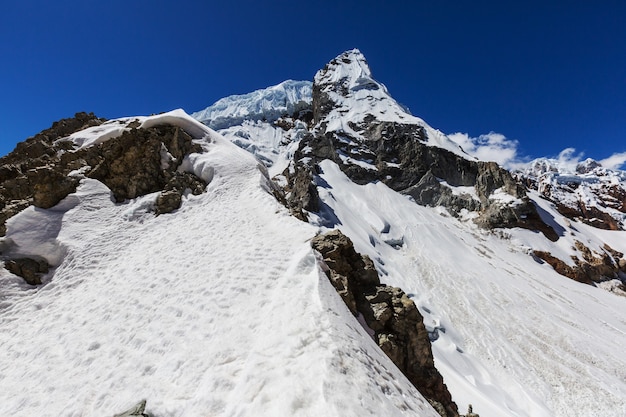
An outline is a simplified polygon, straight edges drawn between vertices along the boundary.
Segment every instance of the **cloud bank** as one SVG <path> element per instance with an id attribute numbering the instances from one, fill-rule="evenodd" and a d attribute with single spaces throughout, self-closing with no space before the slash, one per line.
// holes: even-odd
<path id="1" fill-rule="evenodd" d="M 458 132 L 447 136 L 460 146 L 466 153 L 483 161 L 493 161 L 509 169 L 524 163 L 529 159 L 522 160 L 518 154 L 518 141 L 510 139 L 499 133 L 492 132 L 475 137 L 472 137 L 465 133 Z"/>
<path id="2" fill-rule="evenodd" d="M 472 137 L 466 133 L 457 132 L 447 136 L 460 146 L 466 153 L 483 161 L 493 161 L 510 170 L 523 169 L 530 162 L 532 158 L 519 154 L 518 149 L 519 144 L 517 140 L 507 138 L 503 135 L 499 133 L 493 132 L 476 137 Z M 566 148 L 556 156 L 548 156 L 548 158 L 557 160 L 559 165 L 565 167 L 570 167 L 573 169 L 585 159 L 583 152 L 577 153 L 576 149 L 572 148 Z M 598 161 L 603 167 L 616 170 L 626 169 L 626 152 L 622 152 L 613 154 L 607 158 Z"/>

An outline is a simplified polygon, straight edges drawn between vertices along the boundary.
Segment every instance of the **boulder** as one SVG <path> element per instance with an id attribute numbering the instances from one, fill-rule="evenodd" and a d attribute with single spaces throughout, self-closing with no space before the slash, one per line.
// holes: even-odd
<path id="1" fill-rule="evenodd" d="M 146 400 L 143 400 L 128 410 L 122 413 L 114 415 L 113 417 L 151 417 L 151 415 L 146 413 L 145 414 Z"/>
<path id="2" fill-rule="evenodd" d="M 44 259 L 20 258 L 4 261 L 5 269 L 16 275 L 21 277 L 30 285 L 40 285 L 42 276 L 49 272 L 50 266 Z"/>

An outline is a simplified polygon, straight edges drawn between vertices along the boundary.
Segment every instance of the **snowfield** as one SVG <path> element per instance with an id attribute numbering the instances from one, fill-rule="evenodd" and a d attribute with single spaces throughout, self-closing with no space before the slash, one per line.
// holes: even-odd
<path id="1" fill-rule="evenodd" d="M 320 268 L 308 241 L 316 234 L 316 228 L 295 219 L 266 192 L 267 179 L 255 158 L 205 127 L 202 142 L 207 152 L 189 159 L 186 166 L 201 173 L 212 172 L 206 194 L 187 197 L 178 212 L 156 217 L 147 211 L 154 194 L 121 204 L 112 203 L 110 190 L 96 180 L 84 179 L 77 191 L 51 210 L 28 209 L 10 220 L 3 248 L 17 253 L 43 256 L 57 266 L 53 276 L 37 289 L 0 268 L 0 416 L 107 416 L 124 411 L 145 398 L 148 412 L 157 417 L 236 416 L 438 416 L 379 349 L 342 303 Z M 174 119 L 186 125 L 197 126 L 193 120 L 177 112 Z"/>
<path id="2" fill-rule="evenodd" d="M 353 240 L 357 250 L 370 256 L 381 273 L 381 281 L 404 289 L 415 301 L 431 334 L 436 364 L 462 413 L 470 403 L 481 417 L 516 416 L 532 417 L 549 416 L 626 416 L 626 359 L 623 354 L 626 343 L 625 298 L 563 277 L 546 264 L 540 264 L 527 253 L 527 248 L 536 247 L 545 240 L 540 234 L 521 229 L 505 230 L 497 233 L 480 230 L 472 223 L 451 218 L 446 210 L 419 206 L 380 183 L 357 185 L 350 181 L 333 162 L 326 160 L 321 163 L 323 185 L 317 188 L 332 217 L 316 220 L 321 225 L 331 222 Z M 616 249 L 624 250 L 625 232 L 613 232 L 614 240 L 622 239 Z M 546 204 L 545 208 L 556 221 L 566 221 Z M 606 235 L 610 231 L 597 231 Z"/>

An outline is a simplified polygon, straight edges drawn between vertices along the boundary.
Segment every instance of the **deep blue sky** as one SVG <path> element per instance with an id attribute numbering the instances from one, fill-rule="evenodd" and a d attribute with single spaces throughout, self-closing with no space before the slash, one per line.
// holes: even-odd
<path id="1" fill-rule="evenodd" d="M 311 79 L 317 70 L 342 51 L 357 47 L 366 55 L 375 77 L 386 85 L 393 96 L 434 127 L 447 133 L 466 132 L 472 136 L 495 131 L 519 141 L 519 151 L 526 156 L 551 156 L 570 146 L 597 160 L 626 149 L 626 1 L 517 1 L 308 1 L 164 1 L 160 0 L 60 1 L 6 1 L 0 9 L 0 154 L 6 154 L 18 142 L 50 126 L 52 122 L 80 111 L 91 111 L 106 118 L 155 113 L 181 107 L 190 112 L 200 110 L 222 97 L 273 85 L 286 79 Z"/>

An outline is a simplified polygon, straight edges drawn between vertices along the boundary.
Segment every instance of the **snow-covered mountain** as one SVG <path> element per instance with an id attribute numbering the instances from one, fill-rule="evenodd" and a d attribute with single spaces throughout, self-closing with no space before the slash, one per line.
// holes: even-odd
<path id="1" fill-rule="evenodd" d="M 525 170 L 517 173 L 521 181 L 525 182 L 529 188 L 535 190 L 543 197 L 555 203 L 559 212 L 569 217 L 574 217 L 586 223 L 599 228 L 611 230 L 624 230 L 626 222 L 626 172 L 605 168 L 599 163 L 591 159 L 586 160 L 573 166 L 554 159 L 541 158 L 531 162 Z"/>
<path id="2" fill-rule="evenodd" d="M 463 414 L 470 404 L 481 417 L 626 416 L 625 303 L 624 172 L 605 169 L 590 161 L 572 170 L 547 159 L 533 162 L 526 171 L 511 174 L 494 163 L 471 158 L 448 137 L 406 111 L 374 77 L 362 54 L 354 49 L 338 56 L 317 73 L 312 83 L 290 81 L 245 95 L 227 97 L 191 117 L 180 110 L 155 116 L 104 120 L 85 114 L 62 120 L 0 159 L 0 245 L 5 267 L 0 273 L 0 415 L 87 416 L 148 414 L 152 416 L 430 416 Z"/>
<path id="3" fill-rule="evenodd" d="M 248 121 L 256 121 L 260 120 L 273 122 L 285 114 L 297 116 L 300 111 L 310 108 L 312 83 L 308 81 L 299 81 L 287 80 L 275 86 L 245 94 L 223 98 L 212 105 L 201 111 L 192 114 L 192 117 L 204 123 L 213 129 L 222 129 Z"/>

